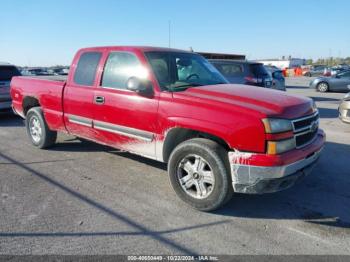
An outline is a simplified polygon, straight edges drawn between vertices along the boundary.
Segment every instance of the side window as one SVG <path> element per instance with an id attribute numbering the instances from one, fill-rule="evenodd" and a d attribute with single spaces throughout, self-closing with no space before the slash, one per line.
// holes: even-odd
<path id="1" fill-rule="evenodd" d="M 157 78 L 161 85 L 167 84 L 171 83 L 170 76 L 169 71 L 170 73 L 169 66 L 169 56 L 163 56 L 155 54 L 149 54 L 149 58 L 150 56 L 151 58 L 149 61 Z"/>
<path id="2" fill-rule="evenodd" d="M 146 78 L 147 76 L 147 71 L 142 65 L 138 59 L 134 54 L 126 52 L 112 52 L 109 56 L 105 65 L 101 85 L 103 87 L 115 88 L 120 89 L 126 89 L 127 80 L 131 77 Z"/>
<path id="3" fill-rule="evenodd" d="M 96 75 L 98 64 L 101 58 L 102 54 L 99 52 L 86 52 L 81 55 L 74 75 L 74 82 L 77 84 L 87 86 L 93 86 L 95 77 Z"/>
<path id="4" fill-rule="evenodd" d="M 345 72 L 343 75 L 343 77 L 348 78 L 350 77 L 350 72 Z"/>
<path id="5" fill-rule="evenodd" d="M 220 64 L 222 65 L 218 65 L 218 70 L 224 75 L 229 77 L 238 76 L 242 76 L 243 74 L 243 70 L 241 65 L 235 64 Z"/>
<path id="6" fill-rule="evenodd" d="M 341 72 L 343 73 L 338 73 L 337 76 L 341 78 L 346 78 L 350 77 L 350 72 Z"/>

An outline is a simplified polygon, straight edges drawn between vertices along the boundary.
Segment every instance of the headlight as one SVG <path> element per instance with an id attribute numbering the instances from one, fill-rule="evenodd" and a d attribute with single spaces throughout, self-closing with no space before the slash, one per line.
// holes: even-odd
<path id="1" fill-rule="evenodd" d="M 285 132 L 293 130 L 293 127 L 291 121 L 289 120 L 281 119 L 267 118 L 262 120 L 265 127 L 265 132 L 268 133 L 278 133 Z"/>
<path id="2" fill-rule="evenodd" d="M 276 154 L 280 154 L 291 150 L 296 148 L 296 146 L 295 139 L 293 138 L 290 139 L 277 141 L 268 141 L 267 146 L 267 153 L 275 155 Z"/>

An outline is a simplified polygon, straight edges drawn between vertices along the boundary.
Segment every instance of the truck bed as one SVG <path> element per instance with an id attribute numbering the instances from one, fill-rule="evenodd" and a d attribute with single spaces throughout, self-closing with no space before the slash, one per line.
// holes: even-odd
<path id="1" fill-rule="evenodd" d="M 33 103 L 38 103 L 42 109 L 50 128 L 55 130 L 58 127 L 64 126 L 63 119 L 63 110 L 62 99 L 64 87 L 66 83 L 64 79 L 49 79 L 41 77 L 27 77 L 24 76 L 20 77 L 14 77 L 11 82 L 11 91 L 12 103 L 14 111 L 23 117 L 25 117 L 27 105 Z"/>

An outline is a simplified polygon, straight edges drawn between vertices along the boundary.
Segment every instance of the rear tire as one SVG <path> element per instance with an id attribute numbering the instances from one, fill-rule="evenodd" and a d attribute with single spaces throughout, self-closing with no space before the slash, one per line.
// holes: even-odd
<path id="1" fill-rule="evenodd" d="M 317 86 L 317 90 L 320 92 L 324 93 L 329 91 L 329 87 L 328 83 L 324 82 L 320 82 Z"/>
<path id="2" fill-rule="evenodd" d="M 192 207 L 201 211 L 212 211 L 221 207 L 232 198 L 233 192 L 232 182 L 231 178 L 227 151 L 219 144 L 211 140 L 200 138 L 194 138 L 186 141 L 178 145 L 173 151 L 169 159 L 168 166 L 169 179 L 174 190 L 180 199 Z"/>
<path id="3" fill-rule="evenodd" d="M 56 131 L 52 131 L 49 129 L 40 107 L 32 107 L 28 112 L 26 116 L 25 124 L 26 124 L 27 133 L 33 145 L 41 149 L 47 148 L 52 146 L 56 141 L 57 136 L 57 132 Z"/>

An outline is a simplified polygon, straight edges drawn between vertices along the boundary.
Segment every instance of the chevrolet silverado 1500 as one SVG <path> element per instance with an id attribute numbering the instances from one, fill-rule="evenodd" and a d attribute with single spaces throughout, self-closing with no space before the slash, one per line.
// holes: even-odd
<path id="1" fill-rule="evenodd" d="M 325 133 L 318 127 L 319 119 L 318 110 L 311 99 L 257 87 L 232 84 L 228 84 L 221 74 L 199 54 L 174 49 L 124 46 L 125 47 L 108 47 L 86 48 L 78 51 L 73 61 L 66 81 L 59 81 L 20 77 L 15 77 L 11 83 L 11 93 L 14 111 L 25 119 L 27 132 L 34 146 L 41 148 L 47 148 L 55 144 L 57 132 L 63 132 L 167 163 L 170 182 L 176 193 L 181 199 L 193 207 L 205 211 L 217 209 L 230 199 L 234 192 L 247 193 L 268 193 L 288 188 L 297 180 L 310 172 L 319 156 L 325 140 Z"/>

